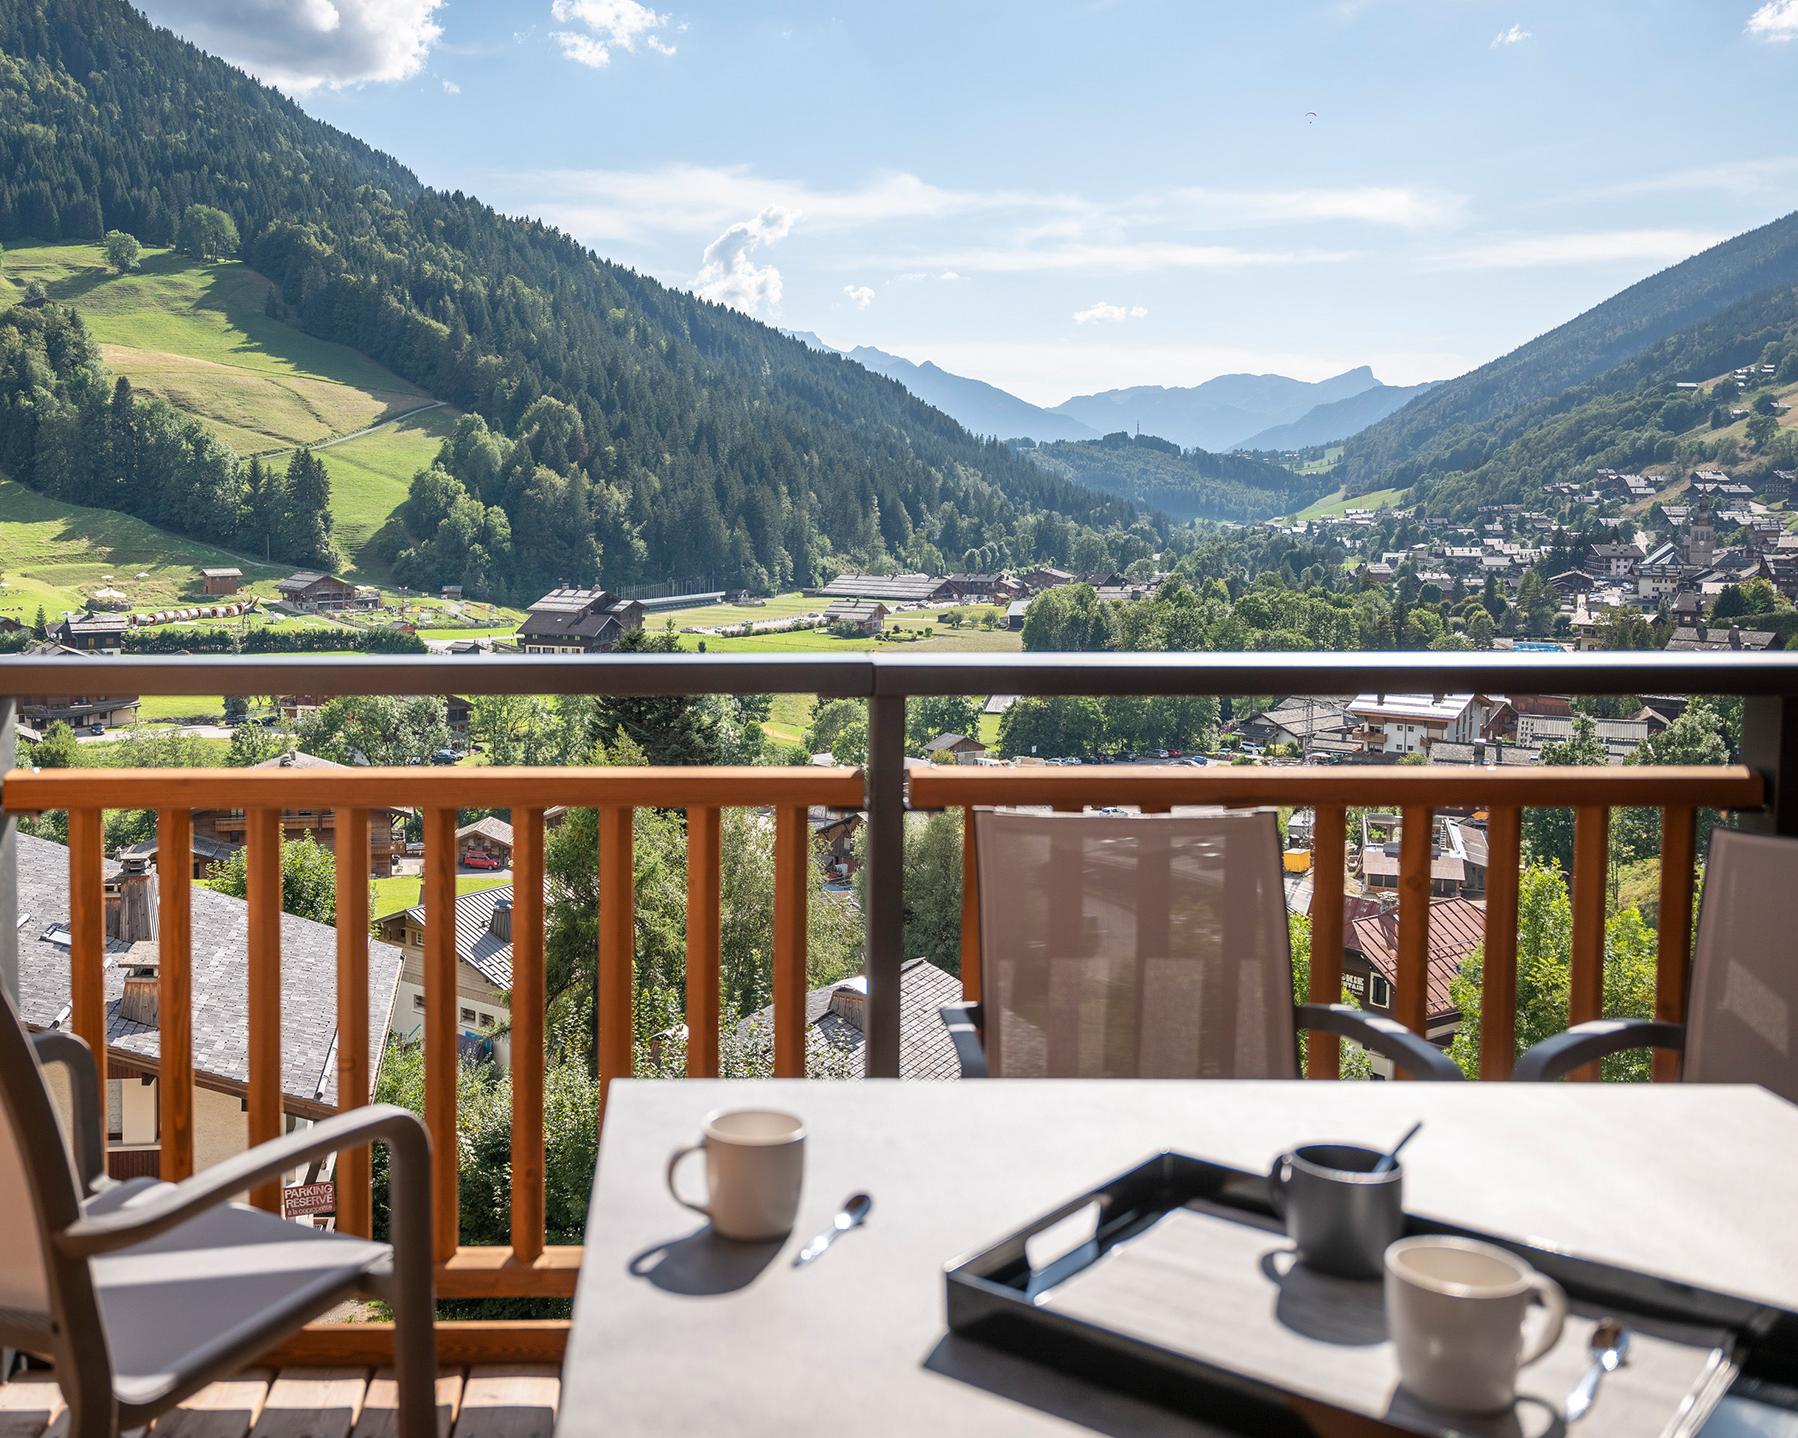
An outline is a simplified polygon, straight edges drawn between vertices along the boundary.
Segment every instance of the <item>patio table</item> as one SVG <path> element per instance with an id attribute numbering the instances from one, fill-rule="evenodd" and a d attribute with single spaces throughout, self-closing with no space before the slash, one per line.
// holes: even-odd
<path id="1" fill-rule="evenodd" d="M 1111 1081 L 848 1082 L 622 1081 L 611 1086 L 565 1369 L 560 1426 L 563 1435 L 705 1434 L 874 1435 L 1199 1434 L 1210 1428 L 946 1333 L 943 1266 L 1164 1148 L 1263 1172 L 1284 1149 L 1314 1139 L 1387 1144 L 1419 1117 L 1426 1125 L 1405 1152 L 1407 1206 L 1412 1212 L 1798 1309 L 1798 1109 L 1757 1088 L 1681 1085 Z M 665 1192 L 662 1172 L 670 1150 L 694 1139 L 708 1110 L 740 1106 L 784 1107 L 806 1119 L 809 1151 L 797 1229 L 779 1245 L 741 1245 L 715 1239 Z M 874 1196 L 871 1218 L 814 1265 L 795 1271 L 790 1258 L 856 1189 Z"/>

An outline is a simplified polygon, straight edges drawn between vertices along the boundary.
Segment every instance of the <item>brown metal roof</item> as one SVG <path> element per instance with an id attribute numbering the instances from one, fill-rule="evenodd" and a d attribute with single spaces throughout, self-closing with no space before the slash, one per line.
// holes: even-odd
<path id="1" fill-rule="evenodd" d="M 1458 1017 L 1458 1010 L 1450 997 L 1449 984 L 1466 958 L 1484 944 L 1485 910 L 1481 905 L 1463 898 L 1433 900 L 1429 910 L 1429 956 L 1427 974 L 1427 1008 L 1431 1022 Z M 1398 911 L 1390 908 L 1380 914 L 1355 920 L 1351 927 L 1350 945 L 1358 949 L 1378 972 L 1397 988 Z"/>

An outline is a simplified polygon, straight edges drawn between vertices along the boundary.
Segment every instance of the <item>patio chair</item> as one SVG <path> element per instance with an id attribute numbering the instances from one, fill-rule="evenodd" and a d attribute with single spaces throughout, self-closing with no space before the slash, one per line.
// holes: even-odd
<path id="1" fill-rule="evenodd" d="M 1397 1023 L 1347 1006 L 1294 1003 L 1288 924 L 1276 825 L 1270 813 L 1185 816 L 1027 813 L 981 809 L 974 815 L 979 905 L 981 1001 L 942 1007 L 965 1077 L 1044 1077 L 1297 1078 L 1299 1029 L 1350 1037 L 1421 1079 L 1459 1079 L 1461 1073 L 1445 1053 Z"/>
<path id="2" fill-rule="evenodd" d="M 1798 931 L 1798 841 L 1717 829 L 1712 838 L 1706 871 L 1686 1023 L 1675 1024 L 1634 1017 L 1588 1021 L 1535 1044 L 1520 1057 L 1513 1072 L 1516 1080 L 1553 1080 L 1584 1064 L 1641 1046 L 1682 1052 L 1681 1079 L 1688 1082 L 1757 1084 L 1798 1103 L 1798 964 L 1793 961 L 1792 942 Z"/>
<path id="3" fill-rule="evenodd" d="M 108 1438 L 153 1419 L 214 1380 L 227 1376 L 343 1298 L 362 1293 L 388 1301 L 394 1311 L 401 1438 L 436 1438 L 434 1292 L 430 1221 L 428 1137 L 418 1118 L 396 1107 L 374 1106 L 343 1114 L 241 1153 L 177 1184 L 142 1178 L 116 1184 L 103 1175 L 101 1096 L 92 1054 L 84 1042 L 63 1031 L 29 1035 L 9 998 L 0 995 L 0 1325 L 0 1345 L 51 1361 L 70 1412 L 69 1438 Z M 393 1246 L 305 1227 L 228 1199 L 314 1158 L 379 1139 L 391 1148 Z M 74 1113 L 67 1149 L 42 1066 L 57 1064 L 66 1069 Z"/>

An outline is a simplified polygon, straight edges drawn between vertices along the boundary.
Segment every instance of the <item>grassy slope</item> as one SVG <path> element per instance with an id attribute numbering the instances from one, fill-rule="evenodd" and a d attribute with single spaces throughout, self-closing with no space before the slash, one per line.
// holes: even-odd
<path id="1" fill-rule="evenodd" d="M 1340 489 L 1315 501 L 1292 517 L 1305 520 L 1342 516 L 1349 508 L 1368 509 L 1390 508 L 1401 504 L 1405 492 L 1404 488 L 1389 488 L 1346 497 Z"/>
<path id="2" fill-rule="evenodd" d="M 147 250 L 140 272 L 119 277 L 106 270 L 96 245 L 62 244 L 9 249 L 0 278 L 0 306 L 14 301 L 28 281 L 41 281 L 53 299 L 76 306 L 99 344 L 108 367 L 202 420 L 239 453 L 278 456 L 298 445 L 319 443 L 400 417 L 431 403 L 430 397 L 359 352 L 312 336 L 263 312 L 268 280 L 240 262 L 201 264 L 168 250 Z M 429 463 L 458 413 L 444 406 L 321 451 L 332 480 L 334 516 L 340 543 L 351 560 L 403 499 L 412 474 Z"/>

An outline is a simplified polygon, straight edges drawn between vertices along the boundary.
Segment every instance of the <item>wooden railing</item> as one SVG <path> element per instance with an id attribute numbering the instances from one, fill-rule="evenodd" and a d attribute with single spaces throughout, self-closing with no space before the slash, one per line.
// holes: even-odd
<path id="1" fill-rule="evenodd" d="M 971 999 L 979 994 L 978 901 L 972 839 L 972 809 L 982 805 L 1038 806 L 1075 811 L 1094 805 L 1123 805 L 1160 813 L 1176 805 L 1285 806 L 1314 809 L 1311 1001 L 1335 1003 L 1343 988 L 1345 819 L 1349 806 L 1397 807 L 1402 815 L 1395 995 L 1396 1017 L 1417 1034 L 1426 1034 L 1432 838 L 1436 810 L 1486 810 L 1489 854 L 1481 1014 L 1481 1077 L 1509 1078 L 1516 1048 L 1518 900 L 1521 865 L 1521 811 L 1528 806 L 1575 809 L 1570 1024 L 1601 1017 L 1610 809 L 1651 808 L 1661 811 L 1662 844 L 1655 1018 L 1683 1022 L 1689 974 L 1697 809 L 1757 808 L 1765 797 L 1762 777 L 1742 767 L 1519 768 L 1500 770 L 1397 766 L 1326 768 L 1112 766 L 992 768 L 937 767 L 912 773 L 908 790 L 915 809 L 962 808 L 965 819 L 962 963 L 964 990 Z M 1308 1045 L 1308 1076 L 1336 1078 L 1341 1050 L 1335 1042 Z M 1653 1072 L 1659 1080 L 1677 1077 L 1677 1055 L 1656 1052 Z M 1573 1077 L 1597 1078 L 1596 1065 L 1588 1065 Z"/>
<path id="2" fill-rule="evenodd" d="M 685 810 L 688 842 L 687 1063 L 692 1076 L 715 1076 L 719 1066 L 721 933 L 720 814 L 725 807 L 774 811 L 773 1071 L 784 1078 L 804 1075 L 807 911 L 813 880 L 808 809 L 813 805 L 855 810 L 863 802 L 863 775 L 855 768 L 103 770 L 14 771 L 4 777 L 5 808 L 12 813 L 68 812 L 72 1029 L 89 1043 L 104 1071 L 106 1040 L 101 824 L 104 809 L 154 809 L 163 852 L 185 852 L 194 811 L 235 805 L 247 812 L 248 1141 L 254 1145 L 282 1132 L 280 813 L 298 806 L 333 809 L 340 817 L 337 851 L 337 1106 L 355 1108 L 370 1098 L 369 925 L 369 811 L 422 804 L 424 811 L 426 1123 L 433 1140 L 433 1214 L 442 1297 L 566 1297 L 572 1294 L 582 1249 L 545 1245 L 544 1076 L 544 810 L 554 805 L 598 810 L 600 922 L 597 959 L 598 1067 L 602 1088 L 632 1071 L 634 930 L 631 817 L 640 806 Z M 511 809 L 513 826 L 511 1240 L 507 1246 L 462 1247 L 458 1232 L 456 855 L 457 810 L 474 807 Z M 176 1181 L 194 1172 L 191 883 L 183 866 L 170 864 L 159 876 L 161 1175 Z M 337 1171 L 339 1230 L 367 1235 L 372 1220 L 367 1151 L 344 1153 Z M 304 1351 L 315 1357 L 378 1357 L 388 1333 L 382 1325 L 353 1325 Z M 484 1325 L 496 1346 L 469 1349 L 490 1357 L 535 1353 L 516 1325 Z M 279 1212 L 279 1185 L 258 1187 L 251 1202 Z"/>

